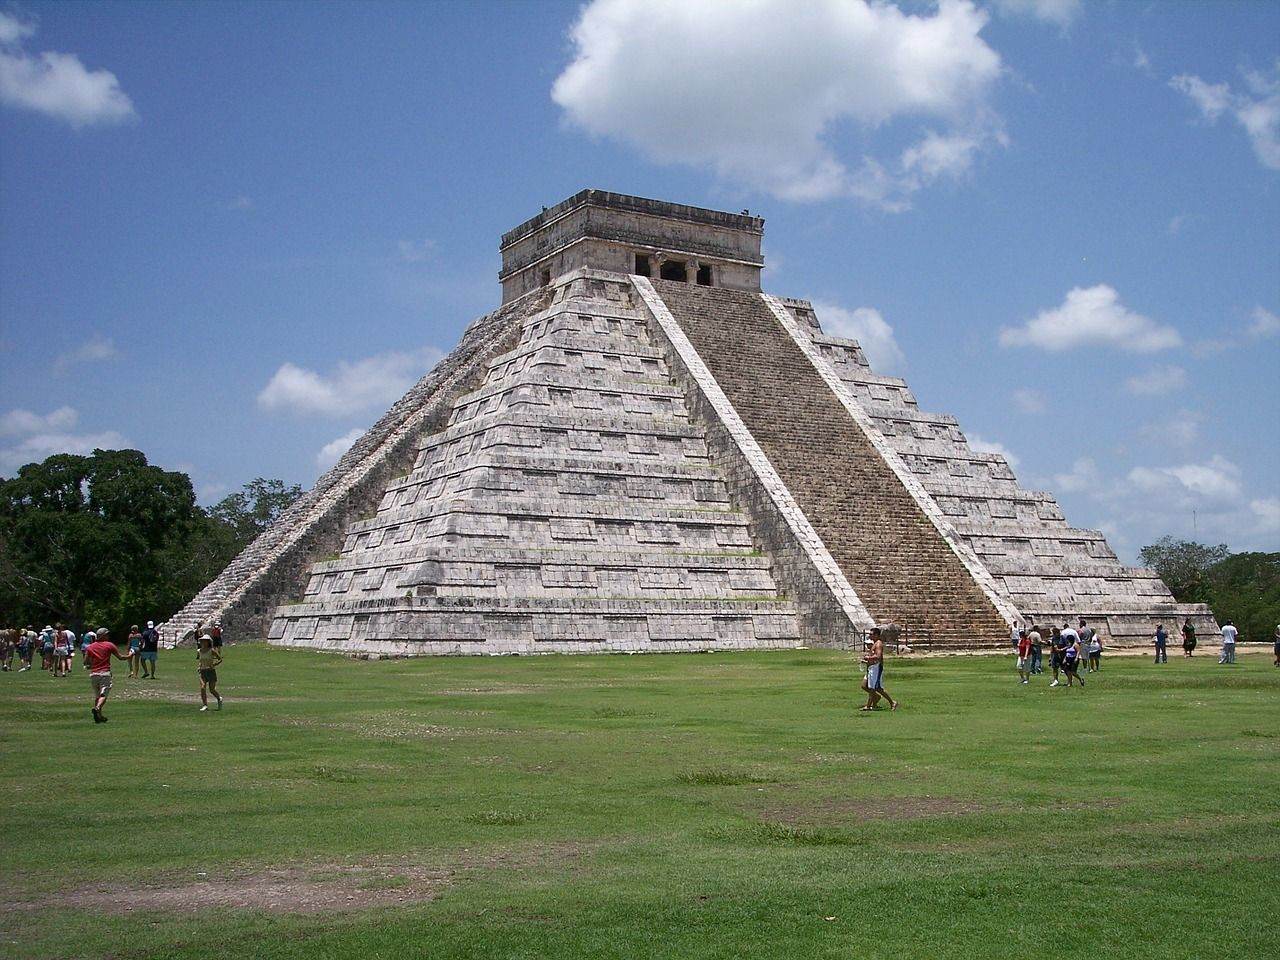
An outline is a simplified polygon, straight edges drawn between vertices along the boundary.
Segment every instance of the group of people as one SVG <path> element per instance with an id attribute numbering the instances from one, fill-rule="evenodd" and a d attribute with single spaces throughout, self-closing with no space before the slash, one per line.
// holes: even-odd
<path id="1" fill-rule="evenodd" d="M 77 653 L 82 656 L 85 670 L 89 673 L 93 698 L 92 717 L 95 723 L 108 722 L 103 711 L 112 686 L 111 660 L 116 658 L 128 664 L 130 679 L 156 679 L 160 635 L 153 621 L 148 621 L 145 630 L 133 624 L 126 642 L 126 652 L 122 653 L 106 627 L 86 631 L 80 636 L 63 624 L 50 625 L 38 632 L 32 627 L 0 630 L 0 671 L 12 671 L 16 657 L 18 674 L 30 670 L 38 653 L 42 668 L 54 678 L 62 678 L 71 674 Z M 211 695 L 220 710 L 223 699 L 217 691 L 217 667 L 222 661 L 222 629 L 215 621 L 207 629 L 197 626 L 197 670 L 200 681 L 201 711 L 208 710 Z"/>
<path id="2" fill-rule="evenodd" d="M 86 651 L 90 644 L 109 634 L 107 628 L 89 629 L 80 636 L 61 622 L 55 626 L 48 625 L 38 632 L 32 627 L 0 630 L 0 671 L 8 672 L 14 669 L 15 657 L 18 663 L 17 673 L 32 669 L 37 653 L 40 657 L 41 668 L 55 678 L 66 677 L 71 673 L 77 653 L 85 658 L 85 668 L 89 669 Z M 128 661 L 131 678 L 138 678 L 155 679 L 160 638 L 153 621 L 149 621 L 143 631 L 136 625 L 132 626 L 128 640 L 128 654 L 120 658 Z"/>
<path id="3" fill-rule="evenodd" d="M 1051 626 L 1044 632 L 1039 625 L 1033 623 L 1024 628 L 1017 625 L 1013 628 L 1011 639 L 1017 650 L 1017 670 L 1020 684 L 1029 684 L 1031 676 L 1043 673 L 1043 648 L 1047 637 L 1050 650 L 1051 687 L 1058 687 L 1064 678 L 1068 687 L 1078 685 L 1083 688 L 1086 682 L 1080 674 L 1081 663 L 1086 664 L 1086 673 L 1100 672 L 1103 647 L 1101 634 L 1087 624 L 1086 618 L 1079 618 L 1078 627 L 1072 627 L 1068 620 L 1061 627 Z"/>
<path id="4" fill-rule="evenodd" d="M 1221 649 L 1218 664 L 1234 664 L 1236 660 L 1236 645 L 1238 630 L 1230 619 L 1225 619 L 1220 629 L 1221 639 Z M 1198 642 L 1195 627 L 1188 617 L 1181 628 L 1184 659 L 1193 657 Z M 1154 663 L 1167 663 L 1167 650 L 1168 636 L 1162 623 L 1157 625 L 1154 640 L 1155 654 Z M 1280 626 L 1277 626 L 1276 665 L 1280 666 Z"/>

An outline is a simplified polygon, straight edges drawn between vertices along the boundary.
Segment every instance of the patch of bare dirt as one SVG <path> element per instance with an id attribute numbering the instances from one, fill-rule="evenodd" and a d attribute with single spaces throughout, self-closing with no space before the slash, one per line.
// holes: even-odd
<path id="1" fill-rule="evenodd" d="M 928 817 L 979 813 L 994 808 L 990 805 L 951 797 L 907 796 L 901 797 L 841 798 L 774 807 L 760 811 L 760 816 L 767 820 L 778 823 L 806 825 L 873 821 L 878 820 L 910 820 Z"/>
<path id="2" fill-rule="evenodd" d="M 574 843 L 482 855 L 464 852 L 442 863 L 416 863 L 408 860 L 333 864 L 292 864 L 260 869 L 242 868 L 157 879 L 144 883 L 97 883 L 42 896 L 39 904 L 56 907 L 194 913 L 214 908 L 301 914 L 346 911 L 433 901 L 449 885 L 490 870 L 542 869 L 580 856 L 583 847 Z M 0 902 L 0 912 L 30 910 L 35 904 L 4 896 Z"/>

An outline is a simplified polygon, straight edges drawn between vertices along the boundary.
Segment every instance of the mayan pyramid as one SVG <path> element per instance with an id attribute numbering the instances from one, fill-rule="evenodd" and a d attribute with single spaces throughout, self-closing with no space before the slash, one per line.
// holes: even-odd
<path id="1" fill-rule="evenodd" d="M 810 303 L 760 293 L 762 219 L 586 189 L 516 227 L 501 239 L 503 306 L 471 324 L 456 349 L 377 422 L 316 485 L 163 628 L 168 640 L 181 640 L 201 621 L 220 619 L 229 636 L 291 646 L 380 655 L 712 650 L 850 644 L 876 622 L 898 622 L 917 646 L 967 648 L 1006 644 L 1011 622 L 1085 616 L 1115 642 L 1147 642 L 1156 624 L 1190 616 L 1202 632 L 1217 628 L 1207 607 L 1177 604 L 1155 572 L 1121 565 L 1099 531 L 1070 527 L 1052 494 L 1022 489 L 1003 456 L 971 449 L 954 417 L 920 410 L 904 380 L 874 373 L 855 341 L 825 335 Z"/>

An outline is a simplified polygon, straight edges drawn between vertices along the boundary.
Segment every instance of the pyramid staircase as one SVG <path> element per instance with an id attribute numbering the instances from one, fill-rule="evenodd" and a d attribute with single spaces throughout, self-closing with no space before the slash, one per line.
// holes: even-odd
<path id="1" fill-rule="evenodd" d="M 794 605 L 780 595 L 768 558 L 755 546 L 747 517 L 731 503 L 723 478 L 647 330 L 629 282 L 583 276 L 561 282 L 549 307 L 524 316 L 515 347 L 490 359 L 480 387 L 455 399 L 445 428 L 420 440 L 416 458 L 407 473 L 390 479 L 377 506 L 349 524 L 340 548 L 313 566 L 297 602 L 278 607 L 268 637 L 273 644 L 393 655 L 734 649 L 795 646 L 801 640 Z"/>

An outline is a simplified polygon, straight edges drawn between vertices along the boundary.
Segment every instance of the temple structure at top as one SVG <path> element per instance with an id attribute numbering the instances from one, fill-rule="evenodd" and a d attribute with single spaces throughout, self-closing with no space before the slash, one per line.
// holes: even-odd
<path id="1" fill-rule="evenodd" d="M 1022 488 L 1004 456 L 973 449 L 953 416 L 921 409 L 904 380 L 874 371 L 857 342 L 826 334 L 811 303 L 760 292 L 762 218 L 585 189 L 519 225 L 502 237 L 502 306 L 469 325 L 457 347 L 386 413 L 328 472 L 163 629 L 176 642 L 215 618 L 232 639 L 265 638 L 275 644 L 377 655 L 710 650 L 856 644 L 876 622 L 898 622 L 911 643 L 936 649 L 1004 646 L 1015 624 L 1086 619 L 1112 643 L 1146 643 L 1157 625 L 1189 617 L 1201 633 L 1217 629 L 1208 607 L 1176 603 L 1154 571 L 1121 565 L 1100 531 L 1071 526 L 1051 493 Z"/>

